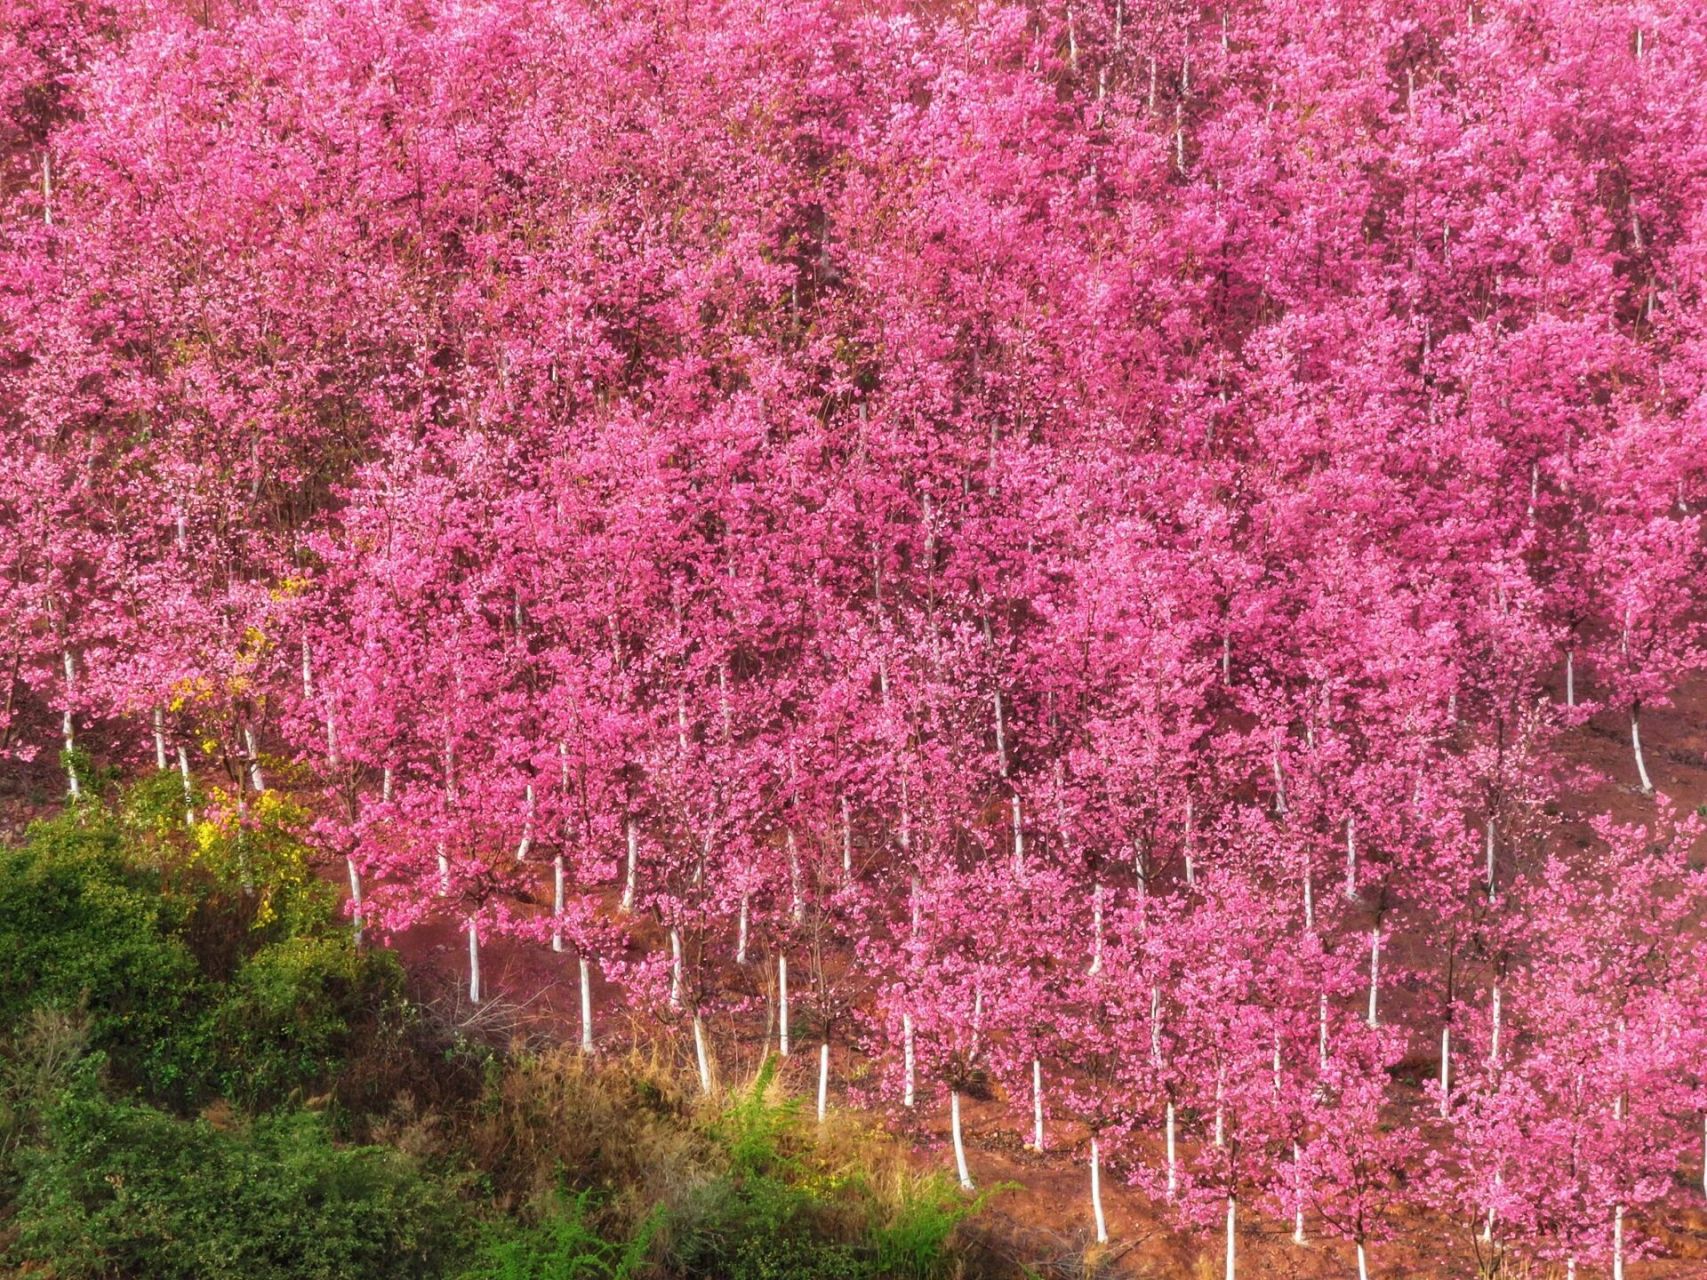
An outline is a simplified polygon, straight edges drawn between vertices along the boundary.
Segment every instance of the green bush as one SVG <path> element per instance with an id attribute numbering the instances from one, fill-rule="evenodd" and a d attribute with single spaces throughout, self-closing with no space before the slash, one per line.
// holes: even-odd
<path id="1" fill-rule="evenodd" d="M 536 1221 L 525 1226 L 501 1221 L 486 1228 L 473 1263 L 459 1274 L 458 1280 L 629 1280 L 641 1274 L 660 1215 L 654 1213 L 642 1225 L 640 1231 L 626 1241 L 608 1240 L 589 1221 L 591 1193 L 584 1191 L 574 1196 L 554 1195 Z"/>
<path id="2" fill-rule="evenodd" d="M 326 1087 L 347 1057 L 358 1048 L 358 1038 L 401 999 L 401 971 L 392 953 L 358 950 L 347 930 L 315 936 L 294 936 L 263 947 L 240 966 L 213 1017 L 220 1059 L 218 1078 L 224 1095 L 252 1110 L 276 1105 L 290 1097 Z"/>
<path id="3" fill-rule="evenodd" d="M 18 1026 L 32 1007 L 86 1011 L 91 1045 L 107 1052 L 119 1076 L 162 1097 L 189 1097 L 204 1077 L 210 1059 L 202 1013 L 202 975 L 190 950 L 175 933 L 187 918 L 185 904 L 161 893 L 159 876 L 127 861 L 118 830 L 100 811 L 81 806 L 52 821 L 32 825 L 24 846 L 0 848 L 0 969 L 0 1024 Z"/>
<path id="4" fill-rule="evenodd" d="M 224 1132 L 204 1120 L 183 1120 L 139 1103 L 106 1099 L 93 1087 L 76 1090 L 48 1112 L 43 1144 L 19 1157 L 23 1177 L 15 1203 L 13 1262 L 47 1266 L 70 1280 L 126 1275 L 172 1280 L 414 1280 L 445 1273 L 460 1250 L 463 1217 L 450 1190 L 424 1177 L 402 1157 L 383 1148 L 335 1148 L 318 1115 L 300 1112 Z"/>

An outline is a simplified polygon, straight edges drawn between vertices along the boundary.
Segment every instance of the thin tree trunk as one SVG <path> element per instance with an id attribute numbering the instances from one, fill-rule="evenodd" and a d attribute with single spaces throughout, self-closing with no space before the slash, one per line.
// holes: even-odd
<path id="1" fill-rule="evenodd" d="M 1292 1145 L 1294 1169 L 1294 1223 L 1292 1239 L 1294 1244 L 1299 1245 L 1306 1243 L 1304 1206 L 1305 1202 L 1304 1181 L 1300 1145 L 1295 1141 Z"/>
<path id="2" fill-rule="evenodd" d="M 1040 1058 L 1034 1055 L 1032 1062 L 1033 1106 L 1034 1134 L 1032 1146 L 1040 1153 L 1045 1150 L 1045 1130 L 1042 1073 Z"/>
<path id="3" fill-rule="evenodd" d="M 563 949 L 562 920 L 565 902 L 565 873 L 563 856 L 560 851 L 554 858 L 553 871 L 554 890 L 553 905 L 553 924 L 552 947 L 554 952 L 561 953 Z"/>
<path id="4" fill-rule="evenodd" d="M 1379 1027 L 1378 1006 L 1379 974 L 1381 931 L 1377 926 L 1371 933 L 1371 955 L 1369 996 L 1367 1022 L 1371 1028 Z"/>
<path id="5" fill-rule="evenodd" d="M 469 979 L 469 998 L 472 1003 L 478 1005 L 482 1000 L 478 925 L 474 917 L 469 916 L 466 923 L 468 942 L 470 974 Z"/>
<path id="6" fill-rule="evenodd" d="M 1624 1206 L 1620 1204 L 1614 1207 L 1613 1234 L 1613 1263 L 1612 1272 L 1613 1280 L 1624 1280 Z"/>
<path id="7" fill-rule="evenodd" d="M 951 1090 L 951 1132 L 959 1184 L 963 1190 L 972 1190 L 974 1185 L 968 1170 L 962 1133 L 960 1095 L 958 1090 Z"/>
<path id="8" fill-rule="evenodd" d="M 67 704 L 62 716 L 62 725 L 69 798 L 73 801 L 80 800 L 80 785 L 74 757 L 75 748 L 73 715 L 70 704 L 75 689 L 75 665 L 69 649 L 64 649 L 63 654 Z"/>
<path id="9" fill-rule="evenodd" d="M 1567 706 L 1573 709 L 1576 705 L 1574 667 L 1574 652 L 1567 648 L 1566 655 L 1566 672 L 1565 670 Z"/>
<path id="10" fill-rule="evenodd" d="M 738 965 L 744 965 L 747 960 L 749 929 L 749 895 L 743 894 L 740 901 L 738 915 L 737 943 L 735 955 L 735 960 Z"/>
<path id="11" fill-rule="evenodd" d="M 1094 976 L 1101 973 L 1103 966 L 1104 927 L 1103 888 L 1100 881 L 1093 886 L 1093 958 L 1088 970 L 1089 975 Z"/>
<path id="12" fill-rule="evenodd" d="M 1502 990 L 1496 982 L 1492 990 L 1491 1038 L 1490 1047 L 1490 1063 L 1497 1065 L 1499 1059 L 1502 1024 Z"/>
<path id="13" fill-rule="evenodd" d="M 531 849 L 535 811 L 535 798 L 533 785 L 529 782 L 525 787 L 525 811 L 523 832 L 516 851 L 516 860 L 524 861 Z"/>
<path id="14" fill-rule="evenodd" d="M 346 861 L 352 904 L 352 917 L 354 929 L 354 939 L 357 946 L 361 945 L 363 937 L 363 904 L 362 887 L 359 872 L 353 857 L 347 857 Z"/>
<path id="15" fill-rule="evenodd" d="M 1441 1057 L 1439 1081 L 1440 1087 L 1440 1114 L 1443 1119 L 1448 1118 L 1450 1107 L 1450 1093 L 1451 1029 L 1449 1024 L 1442 1028 L 1441 1047 Z"/>
<path id="16" fill-rule="evenodd" d="M 671 957 L 671 984 L 669 996 L 669 1003 L 672 1008 L 679 1008 L 683 983 L 683 959 L 681 938 L 678 928 L 671 927 L 670 935 Z"/>
<path id="17" fill-rule="evenodd" d="M 1326 1072 L 1328 1062 L 1329 1027 L 1328 1022 L 1328 995 L 1324 992 L 1319 995 L 1318 1022 L 1318 1046 L 1319 1068 Z"/>
<path id="18" fill-rule="evenodd" d="M 909 1109 L 915 1106 L 915 1055 L 913 1021 L 910 1012 L 903 1012 L 903 1043 L 904 1077 L 903 1105 Z"/>
<path id="19" fill-rule="evenodd" d="M 626 822 L 627 854 L 624 887 L 620 903 L 620 909 L 624 914 L 632 912 L 634 906 L 637 878 L 637 824 L 631 816 Z"/>
<path id="20" fill-rule="evenodd" d="M 1166 1183 L 1166 1197 L 1171 1202 L 1176 1195 L 1178 1183 L 1177 1174 L 1176 1112 L 1173 1100 L 1169 1097 L 1165 1105 L 1165 1141 L 1167 1178 Z"/>
<path id="21" fill-rule="evenodd" d="M 804 917 L 805 905 L 804 901 L 801 868 L 794 831 L 790 827 L 785 834 L 790 876 L 791 894 L 791 919 L 798 924 Z"/>
<path id="22" fill-rule="evenodd" d="M 817 1106 L 817 1119 L 820 1124 L 824 1123 L 826 1115 L 830 1056 L 830 1045 L 826 1039 L 820 1046 Z"/>
<path id="23" fill-rule="evenodd" d="M 1090 1172 L 1091 1196 L 1097 1244 L 1106 1244 L 1109 1240 L 1102 1202 L 1100 1182 L 1100 1156 L 1098 1138 L 1093 1134 L 1090 1145 Z"/>
<path id="24" fill-rule="evenodd" d="M 168 766 L 165 737 L 163 723 L 163 709 L 156 707 L 153 713 L 153 734 L 156 756 L 157 770 L 164 772 Z"/>
<path id="25" fill-rule="evenodd" d="M 1236 1198 L 1229 1194 L 1227 1202 L 1226 1236 L 1225 1280 L 1236 1280 Z"/>
<path id="26" fill-rule="evenodd" d="M 703 1019 L 696 1009 L 692 1021 L 692 1025 L 698 1074 L 702 1092 L 706 1096 L 710 1096 L 713 1091 L 712 1073 L 707 1048 Z"/>
<path id="27" fill-rule="evenodd" d="M 589 961 L 583 953 L 579 959 L 581 1034 L 581 1048 L 584 1053 L 591 1054 L 594 1050 L 592 992 Z"/>
<path id="28" fill-rule="evenodd" d="M 1636 700 L 1631 706 L 1630 716 L 1631 736 L 1636 765 L 1640 781 L 1640 791 L 1644 796 L 1651 795 L 1654 789 L 1646 767 L 1640 735 L 1639 715 L 1640 711 L 1640 701 Z"/>
<path id="29" fill-rule="evenodd" d="M 177 748 L 177 756 L 181 778 L 185 808 L 185 818 L 186 826 L 193 826 L 195 821 L 192 799 L 192 785 L 190 768 L 186 748 L 180 744 Z"/>
<path id="30" fill-rule="evenodd" d="M 1347 865 L 1345 889 L 1345 896 L 1354 901 L 1357 897 L 1357 855 L 1355 815 L 1348 815 L 1346 829 L 1347 851 Z"/>
<path id="31" fill-rule="evenodd" d="M 780 1055 L 785 1058 L 790 1054 L 788 972 L 786 955 L 779 952 L 778 959 L 779 1006 L 779 1041 Z"/>
<path id="32" fill-rule="evenodd" d="M 248 755 L 251 786 L 258 795 L 266 790 L 264 776 L 260 766 L 258 749 L 252 727 L 246 725 L 243 731 L 246 750 Z"/>
<path id="33" fill-rule="evenodd" d="M 1023 876 L 1025 869 L 1025 854 L 1022 815 L 1022 805 L 1019 797 L 1016 793 L 1011 799 L 1012 817 L 1013 867 L 1015 876 Z"/>
<path id="34" fill-rule="evenodd" d="M 842 827 L 842 869 L 845 878 L 850 878 L 852 873 L 852 865 L 851 850 L 852 846 L 851 833 L 851 819 L 849 802 L 844 796 L 841 801 Z"/>
<path id="35" fill-rule="evenodd" d="M 1365 1243 L 1359 1241 L 1356 1245 L 1359 1280 L 1369 1280 Z"/>

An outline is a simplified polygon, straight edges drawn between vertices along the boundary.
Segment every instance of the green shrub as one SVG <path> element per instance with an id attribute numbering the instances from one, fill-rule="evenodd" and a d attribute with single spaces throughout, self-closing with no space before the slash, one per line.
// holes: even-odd
<path id="1" fill-rule="evenodd" d="M 949 1242 L 959 1223 L 982 1207 L 985 1198 L 970 1202 L 947 1178 L 936 1176 L 904 1183 L 890 1212 L 873 1226 L 869 1238 L 874 1274 L 899 1280 L 938 1280 L 952 1272 L 954 1259 Z"/>
<path id="2" fill-rule="evenodd" d="M 292 1096 L 326 1087 L 349 1054 L 356 1051 L 358 1034 L 371 1028 L 401 997 L 401 972 L 392 953 L 358 950 L 348 930 L 316 936 L 295 936 L 263 947 L 241 965 L 224 994 L 214 1018 L 220 1061 L 218 1080 L 226 1096 L 253 1110 L 276 1105 Z"/>
<path id="3" fill-rule="evenodd" d="M 224 1132 L 204 1120 L 181 1120 L 143 1104 L 105 1099 L 93 1087 L 76 1090 L 48 1113 L 43 1144 L 19 1157 L 23 1176 L 15 1204 L 13 1260 L 22 1265 L 50 1265 L 62 1277 L 146 1276 L 156 1280 L 409 1280 L 443 1274 L 458 1253 L 463 1219 L 453 1196 L 394 1153 L 380 1148 L 338 1148 L 332 1144 L 319 1117 L 304 1111 Z"/>
<path id="4" fill-rule="evenodd" d="M 83 805 L 52 821 L 32 825 L 24 846 L 0 848 L 0 972 L 0 1023 L 16 1027 L 32 1007 L 86 1011 L 91 1045 L 107 1052 L 119 1076 L 164 1097 L 188 1097 L 199 1086 L 209 1064 L 209 1046 L 200 1009 L 204 997 L 200 971 L 190 951 L 174 933 L 186 917 L 185 904 L 161 893 L 159 876 L 126 860 L 117 828 L 99 810 Z"/>
<path id="5" fill-rule="evenodd" d="M 554 1194 L 537 1220 L 524 1226 L 504 1221 L 488 1226 L 472 1264 L 460 1273 L 458 1280 L 630 1280 L 641 1273 L 660 1217 L 655 1211 L 631 1239 L 617 1242 L 606 1238 L 588 1221 L 592 1193 L 585 1191 L 573 1196 Z"/>

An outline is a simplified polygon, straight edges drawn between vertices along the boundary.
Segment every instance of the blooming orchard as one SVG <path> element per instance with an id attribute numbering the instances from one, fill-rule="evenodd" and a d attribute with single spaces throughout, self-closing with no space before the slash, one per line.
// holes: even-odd
<path id="1" fill-rule="evenodd" d="M 1558 731 L 1594 713 L 1628 736 L 1624 785 L 1653 793 L 1642 718 L 1702 664 L 1702 505 L 1707 495 L 1707 21 L 1694 0 L 1360 0 L 1333 8 L 1287 0 L 1031 0 L 1018 4 L 229 0 L 0 0 L 0 748 L 10 768 L 87 791 L 90 764 L 181 772 L 188 823 L 246 823 L 269 787 L 300 797 L 369 937 L 441 920 L 466 935 L 469 997 L 482 1000 L 481 948 L 504 936 L 558 952 L 579 971 L 582 1042 L 596 1043 L 593 972 L 676 1027 L 705 1087 L 760 971 L 783 1051 L 812 1057 L 819 1110 L 859 1053 L 871 1104 L 949 1115 L 960 1180 L 977 1176 L 958 1122 L 968 1096 L 1001 1098 L 1027 1141 L 1086 1161 L 1088 1222 L 1105 1237 L 1102 1188 L 1131 1181 L 1164 1213 L 1224 1235 L 1228 1276 L 1252 1219 L 1342 1240 L 1375 1270 L 1404 1213 L 1441 1214 L 1489 1252 L 1622 1273 L 1675 1203 L 1699 1195 L 1707 1085 L 1707 984 L 1696 822 L 1656 796 L 1647 829 L 1602 825 L 1585 851 L 1560 838 Z M 1393 1081 L 1406 1055 L 1428 1061 L 1427 1092 Z"/>

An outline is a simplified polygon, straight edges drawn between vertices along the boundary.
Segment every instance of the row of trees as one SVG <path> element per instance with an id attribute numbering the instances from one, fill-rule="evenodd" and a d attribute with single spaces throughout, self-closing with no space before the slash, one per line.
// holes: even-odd
<path id="1" fill-rule="evenodd" d="M 312 798 L 317 844 L 346 868 L 356 928 L 385 935 L 440 919 L 464 931 L 476 1001 L 483 944 L 516 936 L 579 964 L 583 1038 L 594 1043 L 593 971 L 678 1024 L 704 1084 L 764 965 L 782 1049 L 817 1049 L 820 1106 L 848 1050 L 870 1061 L 878 1104 L 948 1109 L 962 1182 L 961 1100 L 994 1084 L 1032 1143 L 1085 1156 L 1099 1237 L 1104 1163 L 1189 1221 L 1224 1229 L 1231 1277 L 1242 1214 L 1264 1214 L 1371 1249 L 1422 1208 L 1459 1222 L 1482 1249 L 1622 1269 L 1702 1156 L 1707 972 L 1690 946 L 1704 899 L 1693 824 L 1659 800 L 1648 828 L 1601 825 L 1581 852 L 1564 836 L 1557 732 L 1598 713 L 1629 733 L 1627 785 L 1652 794 L 1642 722 L 1700 662 L 1703 468 L 1707 32 L 1693 6 L 1541 0 L 1418 14 L 1408 3 L 1039 3 L 948 14 L 902 5 L 168 4 L 6 0 L 0 22 L 5 469 L 0 475 L 0 750 L 20 766 L 61 756 L 73 799 L 100 761 L 182 772 L 188 831 L 250 827 L 269 787 Z"/>

